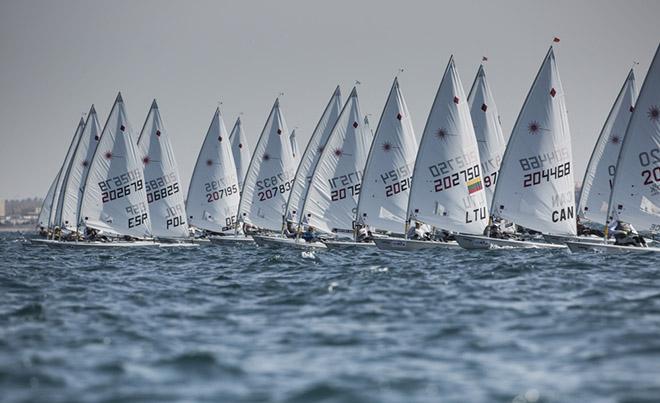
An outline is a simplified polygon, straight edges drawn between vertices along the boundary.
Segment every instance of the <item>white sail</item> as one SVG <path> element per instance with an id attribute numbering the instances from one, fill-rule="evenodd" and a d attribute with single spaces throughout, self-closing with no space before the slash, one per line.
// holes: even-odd
<path id="1" fill-rule="evenodd" d="M 576 235 L 575 188 L 574 184 L 571 139 L 566 110 L 564 93 L 556 64 L 554 53 L 551 46 L 534 81 L 515 124 L 503 158 L 493 200 L 491 211 L 492 215 L 544 233 L 563 235 Z"/>
<path id="2" fill-rule="evenodd" d="M 341 94 L 339 86 L 337 86 L 322 114 L 301 158 L 296 172 L 293 186 L 287 203 L 286 212 L 286 216 L 294 221 L 299 221 L 298 213 L 308 192 L 312 176 L 320 157 L 334 126 L 342 106 L 341 103 Z"/>
<path id="3" fill-rule="evenodd" d="M 79 209 L 82 202 L 83 187 L 89 170 L 90 163 L 101 135 L 101 131 L 94 105 L 92 105 L 87 117 L 82 134 L 74 152 L 64 184 L 64 191 L 63 202 L 60 221 L 62 228 L 72 231 L 77 230 L 79 223 Z"/>
<path id="4" fill-rule="evenodd" d="M 47 193 L 43 201 L 39 215 L 37 221 L 37 226 L 45 229 L 49 227 L 49 221 L 52 209 L 55 190 L 61 174 L 59 170 L 48 189 Z"/>
<path id="5" fill-rule="evenodd" d="M 617 219 L 631 224 L 639 231 L 647 231 L 656 232 L 660 231 L 660 45 L 656 52 L 637 99 L 632 116 L 628 125 L 617 164 L 611 198 L 609 205 L 610 220 Z"/>
<path id="6" fill-rule="evenodd" d="M 230 140 L 235 166 L 238 178 L 239 188 L 242 192 L 243 182 L 247 173 L 247 169 L 250 162 L 251 155 L 246 135 L 245 135 L 240 117 L 236 121 L 230 135 Z"/>
<path id="7" fill-rule="evenodd" d="M 91 162 L 85 186 L 80 214 L 85 226 L 112 234 L 139 237 L 146 237 L 150 235 L 150 223 L 142 164 L 136 149 L 136 142 L 125 109 L 122 97 L 118 94 L 104 127 L 98 145 Z"/>
<path id="8" fill-rule="evenodd" d="M 312 181 L 307 195 L 301 209 L 302 213 L 300 220 L 324 232 L 329 233 L 337 231 L 351 231 L 354 225 L 358 199 L 360 192 L 364 167 L 373 136 L 367 126 L 363 123 L 356 88 L 353 89 L 338 118 L 323 150 L 315 170 L 312 175 Z"/>
<path id="9" fill-rule="evenodd" d="M 390 91 L 374 137 L 364 170 L 364 174 L 357 209 L 357 221 L 376 229 L 400 233 L 404 232 L 407 210 L 407 206 L 413 170 L 418 147 L 418 143 L 413 129 L 412 122 L 406 103 L 399 86 L 396 77 Z"/>
<path id="10" fill-rule="evenodd" d="M 276 231 L 280 230 L 288 196 L 293 184 L 293 180 L 297 164 L 292 151 L 287 126 L 277 98 L 274 104 L 252 156 L 245 181 L 239 209 L 239 219 L 267 230 Z"/>
<path id="11" fill-rule="evenodd" d="M 481 65 L 468 96 L 468 103 L 479 150 L 481 165 L 481 171 L 488 204 L 491 205 L 499 169 L 506 144 L 502 130 L 498 110 L 491 90 L 487 81 L 483 65 Z"/>
<path id="12" fill-rule="evenodd" d="M 611 192 L 617 161 L 628 123 L 632 114 L 636 97 L 634 71 L 631 69 L 615 101 L 602 129 L 588 164 L 583 181 L 578 204 L 579 215 L 587 220 L 604 225 L 607 221 L 608 204 Z"/>
<path id="13" fill-rule="evenodd" d="M 83 118 L 81 118 L 75 132 L 66 154 L 64 161 L 61 167 L 57 185 L 54 192 L 53 203 L 51 207 L 51 212 L 49 220 L 49 227 L 60 226 L 61 220 L 61 213 L 65 195 L 64 186 L 76 147 L 81 137 L 85 122 L 84 122 Z"/>
<path id="14" fill-rule="evenodd" d="M 188 216 L 189 224 L 198 228 L 218 233 L 233 230 L 236 220 L 240 198 L 240 188 L 231 145 L 219 107 L 215 112 L 199 153 L 188 190 L 186 209 Z"/>
<path id="15" fill-rule="evenodd" d="M 487 205 L 485 192 L 483 188 L 478 147 L 464 90 L 452 57 L 449 62 L 440 84 L 423 133 L 414 169 L 408 205 L 408 217 L 445 230 L 471 234 L 481 233 L 487 224 Z"/>
<path id="16" fill-rule="evenodd" d="M 143 165 L 143 171 L 148 204 L 152 235 L 157 238 L 168 238 L 172 239 L 188 237 L 188 227 L 183 192 L 180 182 L 180 178 L 177 165 L 168 132 L 164 127 L 156 100 L 154 98 L 138 140 L 138 149 Z"/>

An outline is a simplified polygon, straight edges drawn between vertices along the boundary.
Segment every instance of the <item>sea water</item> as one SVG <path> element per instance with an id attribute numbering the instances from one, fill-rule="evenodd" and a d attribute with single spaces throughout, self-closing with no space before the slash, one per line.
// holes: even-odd
<path id="1" fill-rule="evenodd" d="M 387 252 L 374 249 L 305 252 L 294 250 L 247 247 L 221 247 L 82 250 L 23 245 L 18 234 L 1 234 L 0 243 L 0 402 L 99 402 L 160 402 L 183 401 L 241 402 L 660 402 L 660 257 L 656 254 L 571 254 L 565 250 L 532 250 Z"/>

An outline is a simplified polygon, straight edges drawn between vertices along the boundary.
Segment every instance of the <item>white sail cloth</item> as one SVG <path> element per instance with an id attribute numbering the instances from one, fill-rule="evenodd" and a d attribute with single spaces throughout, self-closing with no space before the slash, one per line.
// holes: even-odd
<path id="1" fill-rule="evenodd" d="M 326 233 L 337 232 L 349 232 L 353 230 L 356 214 L 358 197 L 360 193 L 364 168 L 373 136 L 367 125 L 363 121 L 363 115 L 360 110 L 357 91 L 354 87 L 334 126 L 313 173 L 310 187 L 301 209 L 301 221 Z"/>
<path id="2" fill-rule="evenodd" d="M 501 126 L 500 117 L 492 92 L 488 83 L 483 65 L 481 65 L 468 96 L 468 103 L 479 150 L 481 165 L 481 172 L 488 205 L 491 205 L 498 173 L 502 158 L 506 145 Z"/>
<path id="3" fill-rule="evenodd" d="M 130 236 L 140 238 L 148 237 L 151 232 L 149 213 L 142 166 L 142 162 L 138 156 L 136 143 L 121 94 L 118 94 L 104 127 L 90 166 L 81 207 L 81 217 L 87 227 L 97 229 L 109 234 Z"/>
<path id="4" fill-rule="evenodd" d="M 404 233 L 408 200 L 413 170 L 418 147 L 418 142 L 414 132 L 410 115 L 397 78 L 395 78 L 390 91 L 378 125 L 373 140 L 364 170 L 364 174 L 357 209 L 357 219 L 360 224 L 367 225 L 375 229 L 389 231 L 396 233 Z"/>
<path id="5" fill-rule="evenodd" d="M 53 200 L 52 209 L 49 220 L 49 226 L 51 227 L 60 226 L 62 221 L 61 218 L 61 214 L 64 203 L 65 189 L 65 184 L 71 164 L 72 159 L 77 145 L 81 138 L 85 122 L 82 117 L 78 125 L 68 149 L 63 163 L 60 169 L 58 180 L 54 193 Z"/>
<path id="6" fill-rule="evenodd" d="M 445 71 L 429 114 L 419 147 L 414 169 L 409 199 L 407 217 L 446 230 L 470 234 L 481 234 L 487 223 L 487 203 L 482 181 L 479 152 L 467 102 L 463 87 L 452 56 Z"/>
<path id="7" fill-rule="evenodd" d="M 72 231 L 77 231 L 80 224 L 79 214 L 83 196 L 84 186 L 89 170 L 90 164 L 100 138 L 101 130 L 96 111 L 93 104 L 87 116 L 82 134 L 74 152 L 64 183 L 63 201 L 60 220 L 62 228 Z"/>
<path id="8" fill-rule="evenodd" d="M 239 220 L 267 230 L 278 232 L 281 228 L 282 218 L 285 213 L 286 203 L 294 181 L 294 176 L 297 166 L 297 162 L 293 155 L 288 128 L 280 107 L 279 98 L 274 104 L 253 153 L 244 184 L 239 207 Z"/>
<path id="9" fill-rule="evenodd" d="M 313 173 L 317 165 L 322 152 L 325 147 L 341 109 L 341 94 L 339 86 L 337 86 L 323 112 L 300 160 L 295 176 L 293 187 L 287 202 L 286 213 L 287 219 L 294 221 L 299 221 L 299 213 L 302 207 L 302 204 L 308 193 Z"/>
<path id="10" fill-rule="evenodd" d="M 184 201 L 183 190 L 181 186 L 179 173 L 168 131 L 164 127 L 156 100 L 154 98 L 138 140 L 138 147 L 143 165 L 143 170 L 151 223 L 151 232 L 154 237 L 159 238 L 172 239 L 188 237 L 188 227 Z"/>
<path id="11" fill-rule="evenodd" d="M 231 147 L 236 171 L 238 179 L 238 185 L 240 190 L 242 191 L 244 179 L 246 175 L 251 156 L 250 150 L 240 117 L 238 117 L 233 127 L 229 138 L 231 143 Z"/>
<path id="12" fill-rule="evenodd" d="M 493 200 L 491 211 L 493 216 L 512 221 L 521 226 L 545 233 L 576 236 L 575 193 L 571 139 L 567 116 L 564 93 L 556 63 L 554 52 L 552 46 L 546 55 L 512 131 L 502 162 Z"/>
<path id="13" fill-rule="evenodd" d="M 634 103 L 636 98 L 635 81 L 633 70 L 631 69 L 616 99 L 601 131 L 589 161 L 583 181 L 578 204 L 579 215 L 587 220 L 604 225 L 607 221 L 608 209 L 608 204 L 611 193 L 617 162 L 628 124 L 634 108 Z"/>
<path id="14" fill-rule="evenodd" d="M 190 225 L 213 232 L 226 232 L 234 229 L 240 198 L 240 188 L 231 146 L 220 110 L 217 107 L 199 153 L 188 190 L 186 209 Z"/>
<path id="15" fill-rule="evenodd" d="M 628 125 L 617 163 L 612 193 L 609 205 L 610 220 L 620 220 L 631 224 L 639 231 L 660 232 L 660 45 L 656 52 L 641 89 Z"/>

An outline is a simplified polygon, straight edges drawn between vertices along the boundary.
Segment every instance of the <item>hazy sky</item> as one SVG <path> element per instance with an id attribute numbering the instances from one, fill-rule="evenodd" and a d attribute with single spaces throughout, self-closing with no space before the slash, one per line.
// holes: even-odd
<path id="1" fill-rule="evenodd" d="M 307 140 L 336 84 L 340 84 L 345 98 L 356 79 L 363 83 L 358 89 L 362 108 L 376 125 L 397 68 L 405 68 L 399 79 L 419 136 L 449 56 L 454 53 L 463 84 L 468 91 L 483 54 L 488 57 L 487 71 L 507 137 L 553 36 L 561 37 L 556 53 L 567 100 L 576 169 L 580 180 L 599 130 L 633 61 L 639 61 L 636 71 L 639 86 L 660 39 L 660 1 L 408 1 L 182 1 L 66 1 L 0 0 L 0 197 L 44 196 L 62 161 L 79 118 L 94 102 L 102 125 L 118 90 L 123 94 L 134 130 L 140 130 L 152 99 L 157 98 L 166 127 L 171 135 L 185 188 L 188 183 L 198 151 L 219 99 L 229 129 L 241 111 L 252 148 L 276 96 L 283 91 L 282 105 L 289 128 L 298 127 L 300 145 Z"/>

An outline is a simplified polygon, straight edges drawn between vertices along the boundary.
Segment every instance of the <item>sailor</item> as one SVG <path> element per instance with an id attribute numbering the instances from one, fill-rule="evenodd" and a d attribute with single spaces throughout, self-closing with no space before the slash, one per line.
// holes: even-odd
<path id="1" fill-rule="evenodd" d="M 614 235 L 615 241 L 615 245 L 625 246 L 646 247 L 646 242 L 644 238 L 640 236 L 633 226 L 629 223 L 617 220 L 615 224 L 612 231 Z"/>
<path id="2" fill-rule="evenodd" d="M 357 232 L 356 241 L 359 242 L 370 242 L 373 240 L 373 236 L 368 226 L 363 224 L 358 224 L 357 227 Z"/>
<path id="3" fill-rule="evenodd" d="M 287 220 L 285 229 L 284 234 L 287 238 L 295 238 L 297 233 L 296 228 L 293 221 Z"/>
<path id="4" fill-rule="evenodd" d="M 425 231 L 421 222 L 417 221 L 415 221 L 415 226 L 410 228 L 407 235 L 409 239 L 420 240 L 430 240 L 429 233 Z"/>
<path id="5" fill-rule="evenodd" d="M 243 226 L 243 230 L 244 234 L 248 235 L 252 235 L 258 233 L 259 229 L 258 227 L 254 225 L 247 222 L 244 222 Z"/>
<path id="6" fill-rule="evenodd" d="M 601 237 L 604 237 L 604 233 L 602 231 L 595 229 L 593 229 L 581 223 L 580 217 L 578 215 L 576 218 L 576 223 L 577 235 L 580 236 L 586 236 L 593 235 Z"/>
<path id="7" fill-rule="evenodd" d="M 308 226 L 305 232 L 302 233 L 301 237 L 307 242 L 314 242 L 318 240 L 318 234 L 313 226 Z"/>
<path id="8" fill-rule="evenodd" d="M 59 226 L 55 226 L 54 228 L 53 239 L 61 239 L 62 232 L 60 227 Z"/>

